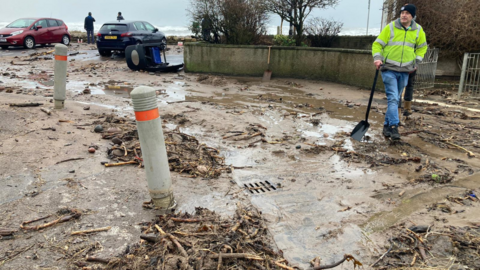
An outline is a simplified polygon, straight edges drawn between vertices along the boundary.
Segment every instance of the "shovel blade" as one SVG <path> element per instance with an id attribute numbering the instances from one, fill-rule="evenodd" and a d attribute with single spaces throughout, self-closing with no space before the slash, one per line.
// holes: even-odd
<path id="1" fill-rule="evenodd" d="M 367 121 L 363 120 L 360 122 L 359 122 L 352 132 L 351 135 L 352 138 L 358 141 L 361 141 L 365 134 L 368 130 L 370 126 L 370 125 Z"/>
<path id="2" fill-rule="evenodd" d="M 270 81 L 272 73 L 272 71 L 270 70 L 266 70 L 264 73 L 262 80 L 263 81 Z"/>

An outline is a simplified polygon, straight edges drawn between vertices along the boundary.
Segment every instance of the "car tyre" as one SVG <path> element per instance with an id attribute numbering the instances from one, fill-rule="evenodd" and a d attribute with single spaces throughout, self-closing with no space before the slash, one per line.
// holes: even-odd
<path id="1" fill-rule="evenodd" d="M 110 50 L 106 50 L 98 49 L 100 55 L 103 56 L 108 57 L 112 55 L 112 51 Z"/>
<path id="2" fill-rule="evenodd" d="M 143 45 L 139 44 L 140 45 L 135 45 L 127 46 L 125 52 L 125 57 L 127 64 L 128 67 L 132 70 L 145 70 L 147 66 L 147 61 L 145 55 L 145 49 Z"/>
<path id="3" fill-rule="evenodd" d="M 62 38 L 61 43 L 67 46 L 70 44 L 70 37 L 68 35 L 64 35 Z"/>
<path id="4" fill-rule="evenodd" d="M 34 49 L 36 44 L 34 38 L 30 36 L 27 36 L 24 40 L 24 47 L 27 49 Z"/>

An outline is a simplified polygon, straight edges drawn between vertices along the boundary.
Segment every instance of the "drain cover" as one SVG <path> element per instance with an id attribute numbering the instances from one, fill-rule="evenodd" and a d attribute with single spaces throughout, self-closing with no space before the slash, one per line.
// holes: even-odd
<path id="1" fill-rule="evenodd" d="M 255 194 L 268 192 L 277 190 L 277 188 L 272 184 L 268 181 L 259 181 L 261 182 L 256 182 L 252 183 L 244 184 L 245 189 L 250 191 L 250 193 Z"/>

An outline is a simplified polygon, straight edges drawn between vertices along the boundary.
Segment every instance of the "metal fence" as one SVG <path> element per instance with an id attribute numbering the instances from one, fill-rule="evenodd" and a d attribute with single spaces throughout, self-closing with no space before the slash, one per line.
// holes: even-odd
<path id="1" fill-rule="evenodd" d="M 415 89 L 420 89 L 433 88 L 435 81 L 435 76 L 437 65 L 439 50 L 434 48 L 432 49 L 429 48 L 426 53 L 422 62 L 419 66 L 417 72 L 416 76 Z"/>
<path id="2" fill-rule="evenodd" d="M 462 68 L 460 83 L 459 88 L 458 95 L 459 99 L 462 95 L 472 97 L 476 97 L 480 96 L 480 53 L 465 53 Z"/>

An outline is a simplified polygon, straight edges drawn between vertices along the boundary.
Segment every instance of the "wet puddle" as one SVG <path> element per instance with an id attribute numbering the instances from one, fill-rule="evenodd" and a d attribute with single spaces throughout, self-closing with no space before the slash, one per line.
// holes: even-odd
<path id="1" fill-rule="evenodd" d="M 357 252 L 362 249 L 367 253 L 363 244 L 365 240 L 362 230 L 357 224 L 345 221 L 358 215 L 355 211 L 366 212 L 376 200 L 372 198 L 365 198 L 365 190 L 371 190 L 376 173 L 370 170 L 352 167 L 342 161 L 336 155 L 326 160 L 324 168 L 331 168 L 326 171 L 318 169 L 318 165 L 306 163 L 297 166 L 286 166 L 277 169 L 278 173 L 273 174 L 269 171 L 235 171 L 234 179 L 240 187 L 270 184 L 277 188 L 269 191 L 259 192 L 247 192 L 251 198 L 252 203 L 263 213 L 269 225 L 269 229 L 278 247 L 290 262 L 304 269 L 310 268 L 309 261 L 319 255 L 322 259 L 322 263 L 327 264 L 342 258 L 345 253 L 351 253 L 355 255 L 364 255 Z M 341 211 L 347 206 L 355 206 L 355 210 Z M 339 183 L 348 183 L 348 187 Z"/>
<path id="2" fill-rule="evenodd" d="M 458 193 L 467 189 L 476 189 L 480 184 L 480 175 L 477 174 L 454 182 L 448 185 L 440 186 L 427 191 L 428 192 L 421 192 L 402 200 L 401 204 L 394 209 L 390 211 L 381 212 L 376 214 L 369 219 L 367 223 L 363 224 L 364 229 L 368 232 L 380 232 L 392 226 L 401 220 L 419 210 L 426 209 L 426 205 L 430 205 L 441 201 L 445 199 L 447 195 L 450 195 Z M 396 194 L 381 194 L 377 196 L 374 196 L 378 198 L 394 196 L 399 196 Z"/>

